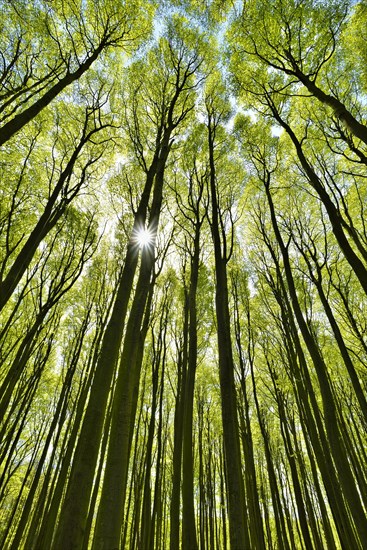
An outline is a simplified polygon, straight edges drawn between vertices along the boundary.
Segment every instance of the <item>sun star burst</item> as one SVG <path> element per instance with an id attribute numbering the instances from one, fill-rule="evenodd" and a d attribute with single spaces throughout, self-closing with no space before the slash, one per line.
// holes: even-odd
<path id="1" fill-rule="evenodd" d="M 135 239 L 139 247 L 142 248 L 146 247 L 152 244 L 153 239 L 153 235 L 151 231 L 149 229 L 145 228 L 141 228 L 136 232 L 136 236 Z"/>

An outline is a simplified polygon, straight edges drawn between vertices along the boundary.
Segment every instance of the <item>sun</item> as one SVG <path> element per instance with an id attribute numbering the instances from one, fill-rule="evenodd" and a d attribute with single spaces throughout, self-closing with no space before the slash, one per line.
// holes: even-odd
<path id="1" fill-rule="evenodd" d="M 151 231 L 149 229 L 145 228 L 141 228 L 136 231 L 136 233 L 135 240 L 139 247 L 142 248 L 146 247 L 152 244 L 153 240 L 153 235 Z"/>

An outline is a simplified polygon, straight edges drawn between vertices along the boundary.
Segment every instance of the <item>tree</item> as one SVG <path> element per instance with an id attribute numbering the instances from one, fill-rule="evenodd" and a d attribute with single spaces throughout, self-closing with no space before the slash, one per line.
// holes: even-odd
<path id="1" fill-rule="evenodd" d="M 221 207 L 219 195 L 215 152 L 221 122 L 225 120 L 228 107 L 219 94 L 209 91 L 205 99 L 208 139 L 209 179 L 211 210 L 210 224 L 211 228 L 214 248 L 216 283 L 216 310 L 218 345 L 224 443 L 229 511 L 230 543 L 233 548 L 240 548 L 244 543 L 247 548 L 249 544 L 248 527 L 245 514 L 244 494 L 237 413 L 237 400 L 234 376 L 234 366 L 230 326 L 229 303 L 227 275 L 227 264 L 231 257 L 233 249 L 234 231 L 234 221 L 230 203 L 228 208 Z M 231 233 L 229 243 L 226 235 L 228 226 Z"/>

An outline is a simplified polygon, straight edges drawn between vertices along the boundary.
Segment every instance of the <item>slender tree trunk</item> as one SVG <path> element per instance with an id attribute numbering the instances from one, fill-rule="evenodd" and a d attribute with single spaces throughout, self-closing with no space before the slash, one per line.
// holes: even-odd
<path id="1" fill-rule="evenodd" d="M 238 353 L 238 358 L 240 373 L 240 381 L 243 399 L 243 405 L 240 412 L 241 416 L 242 441 L 245 466 L 245 474 L 246 492 L 247 508 L 249 512 L 249 526 L 251 546 L 260 550 L 265 550 L 265 539 L 263 525 L 260 508 L 259 493 L 257 485 L 252 432 L 250 417 L 250 407 L 246 382 L 245 363 L 242 346 L 242 341 L 239 305 L 239 284 L 238 275 L 232 278 L 232 289 L 234 304 L 234 321 L 235 335 Z M 248 296 L 240 296 L 245 303 L 247 311 L 249 312 L 249 307 Z M 247 351 L 249 358 L 253 353 L 250 340 L 249 339 Z M 247 288 L 242 290 L 247 293 Z M 249 333 L 252 329 L 248 327 Z"/>
<path id="2" fill-rule="evenodd" d="M 282 119 L 274 104 L 269 99 L 269 105 L 278 123 L 286 130 L 294 145 L 299 159 L 309 181 L 319 196 L 326 209 L 332 227 L 333 233 L 346 259 L 353 270 L 366 294 L 367 294 L 367 270 L 365 266 L 350 244 L 347 237 L 344 232 L 342 219 L 339 212 L 324 187 L 318 176 L 306 158 L 302 148 L 302 144 L 297 138 L 291 127 Z"/>
<path id="3" fill-rule="evenodd" d="M 200 243 L 200 226 L 196 225 L 194 241 L 194 251 L 191 260 L 190 286 L 188 296 L 189 320 L 188 359 L 187 371 L 185 385 L 184 413 L 183 434 L 183 464 L 182 493 L 183 507 L 182 540 L 184 550 L 197 550 L 198 546 L 197 543 L 195 521 L 194 498 L 194 468 L 193 423 L 193 411 L 195 378 L 197 362 L 197 322 L 196 299 L 199 267 Z"/>
<path id="4" fill-rule="evenodd" d="M 333 96 L 324 92 L 311 78 L 304 74 L 289 52 L 288 53 L 293 67 L 294 73 L 297 77 L 312 95 L 325 105 L 330 106 L 335 115 L 355 137 L 362 140 L 367 145 L 367 127 L 356 119 L 341 101 Z"/>
<path id="5" fill-rule="evenodd" d="M 230 542 L 232 550 L 240 550 L 250 548 L 245 506 L 244 487 L 242 472 L 237 410 L 237 402 L 234 375 L 234 367 L 230 328 L 229 302 L 226 265 L 228 259 L 222 256 L 219 217 L 219 207 L 217 199 L 216 176 L 214 157 L 214 121 L 208 112 L 208 142 L 210 173 L 210 190 L 212 210 L 211 225 L 215 257 L 216 295 L 215 299 L 216 309 L 218 348 L 223 431 L 227 480 L 227 489 L 229 509 L 229 520 Z"/>
<path id="6" fill-rule="evenodd" d="M 359 404 L 361 412 L 364 417 L 365 422 L 367 427 L 367 401 L 359 380 L 358 376 L 344 340 L 338 324 L 334 316 L 332 309 L 326 296 L 322 284 L 322 274 L 320 266 L 316 263 L 317 276 L 313 273 L 311 265 L 305 254 L 304 256 L 308 265 L 311 278 L 316 287 L 322 304 L 331 327 L 349 376 Z"/>
<path id="7" fill-rule="evenodd" d="M 152 538 L 152 532 L 151 487 L 151 474 L 153 463 L 153 444 L 156 427 L 157 399 L 159 379 L 159 370 L 161 366 L 162 344 L 162 336 L 163 328 L 162 326 L 163 312 L 159 329 L 158 341 L 156 345 L 154 335 L 153 339 L 152 381 L 150 420 L 149 422 L 145 461 L 146 465 L 144 475 L 143 499 L 141 523 L 141 540 L 142 548 L 150 549 Z"/>
<path id="8" fill-rule="evenodd" d="M 16 115 L 0 129 L 0 146 L 7 142 L 8 140 L 28 123 L 32 120 L 45 108 L 68 86 L 79 79 L 91 66 L 98 57 L 105 47 L 105 42 L 101 41 L 99 45 L 90 56 L 86 58 L 84 62 L 80 64 L 79 68 L 74 72 L 68 72 L 61 78 L 42 96 L 32 105 L 27 108 L 22 112 Z"/>
<path id="9" fill-rule="evenodd" d="M 172 487 L 170 509 L 170 550 L 178 550 L 180 545 L 180 504 L 181 482 L 182 459 L 183 419 L 185 384 L 185 373 L 187 361 L 187 342 L 184 341 L 177 351 L 178 355 L 177 364 L 177 392 L 175 402 L 174 425 L 174 440 L 172 464 L 173 471 L 172 474 Z M 187 339 L 188 308 L 184 307 L 184 338 Z"/>
<path id="10" fill-rule="evenodd" d="M 57 201 L 62 193 L 63 188 L 67 184 L 71 177 L 77 160 L 84 146 L 95 132 L 86 132 L 88 120 L 86 118 L 82 137 L 72 154 L 65 168 L 62 172 L 48 200 L 43 212 L 18 254 L 4 279 L 0 283 L 0 311 L 4 308 L 30 264 L 33 258 L 35 253 L 41 242 L 54 227 L 65 212 L 70 200 L 63 200 L 56 206 Z M 75 186 L 79 189 L 85 181 L 87 164 L 84 168 L 78 184 Z M 72 196 L 76 195 L 75 189 Z"/>

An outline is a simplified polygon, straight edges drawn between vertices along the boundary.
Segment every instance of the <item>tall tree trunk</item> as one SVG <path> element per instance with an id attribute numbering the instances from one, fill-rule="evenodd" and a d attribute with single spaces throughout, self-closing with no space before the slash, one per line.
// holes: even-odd
<path id="1" fill-rule="evenodd" d="M 344 255 L 357 277 L 366 294 L 367 294 L 367 270 L 364 264 L 352 248 L 344 231 L 343 225 L 343 220 L 337 208 L 331 199 L 315 171 L 308 161 L 303 151 L 302 144 L 297 138 L 291 127 L 283 120 L 269 96 L 269 106 L 273 113 L 276 120 L 286 131 L 294 144 L 298 157 L 308 179 L 312 186 L 318 194 L 327 212 L 332 227 L 333 233 Z"/>
<path id="2" fill-rule="evenodd" d="M 237 402 L 234 375 L 234 367 L 230 327 L 229 302 L 226 265 L 228 259 L 222 255 L 222 245 L 220 235 L 219 208 L 217 197 L 216 174 L 214 155 L 215 124 L 212 114 L 208 111 L 208 145 L 210 172 L 210 189 L 212 212 L 211 225 L 215 258 L 216 292 L 215 298 L 216 310 L 219 363 L 219 370 L 221 397 L 223 431 L 227 480 L 227 488 L 229 511 L 229 522 L 230 542 L 232 550 L 246 549 L 250 548 L 248 529 L 246 518 L 244 491 L 237 412 Z"/>
<path id="3" fill-rule="evenodd" d="M 193 412 L 194 396 L 195 378 L 197 362 L 197 315 L 196 300 L 199 266 L 200 244 L 200 226 L 197 224 L 195 228 L 194 245 L 194 250 L 191 259 L 190 286 L 188 296 L 189 322 L 188 355 L 188 360 L 185 384 L 184 415 L 183 430 L 183 451 L 182 494 L 183 508 L 182 531 L 182 541 L 184 549 L 197 550 L 198 547 L 196 535 L 194 501 L 194 466 L 193 425 Z"/>
<path id="4" fill-rule="evenodd" d="M 316 84 L 315 80 L 304 74 L 289 50 L 287 51 L 287 55 L 292 65 L 293 73 L 314 97 L 315 97 L 322 103 L 332 109 L 336 117 L 344 124 L 348 131 L 367 145 L 367 127 L 356 119 L 343 103 L 338 98 L 326 93 Z"/>
<path id="5" fill-rule="evenodd" d="M 172 475 L 172 487 L 170 507 L 170 550 L 178 550 L 180 546 L 180 504 L 181 482 L 182 460 L 183 421 L 185 385 L 185 375 L 187 360 L 187 339 L 188 331 L 187 327 L 188 321 L 188 308 L 184 307 L 184 327 L 183 332 L 185 340 L 178 343 L 177 354 L 177 380 L 174 419 L 174 436 L 172 466 L 173 470 Z"/>

